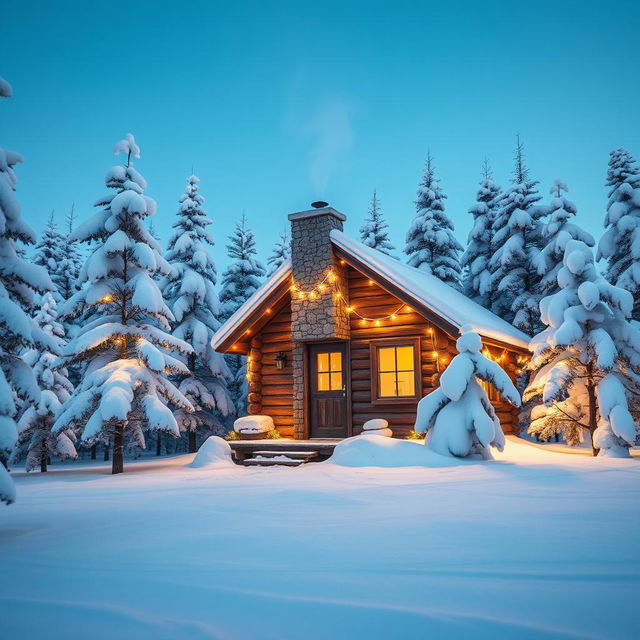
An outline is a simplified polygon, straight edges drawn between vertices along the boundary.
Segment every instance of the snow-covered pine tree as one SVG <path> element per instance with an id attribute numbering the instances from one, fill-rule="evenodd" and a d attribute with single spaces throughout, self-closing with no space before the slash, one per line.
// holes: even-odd
<path id="1" fill-rule="evenodd" d="M 394 257 L 393 253 L 395 249 L 389 238 L 388 225 L 382 214 L 380 203 L 375 189 L 374 189 L 372 198 L 367 217 L 364 224 L 360 229 L 361 238 L 361 242 L 367 246 L 376 249 L 381 252 Z"/>
<path id="2" fill-rule="evenodd" d="M 492 179 L 492 174 L 486 159 L 483 166 L 483 176 L 476 197 L 476 202 L 469 210 L 475 221 L 468 237 L 468 245 L 461 259 L 461 263 L 464 268 L 463 291 L 467 296 L 483 306 L 490 309 L 493 302 L 494 292 L 491 286 L 491 274 L 488 265 L 491 255 L 491 239 L 493 234 L 492 227 L 495 216 L 500 205 L 501 189 Z"/>
<path id="3" fill-rule="evenodd" d="M 224 272 L 222 278 L 222 286 L 220 294 L 220 301 L 222 305 L 222 318 L 227 319 L 260 287 L 260 280 L 265 274 L 265 269 L 256 258 L 255 238 L 253 232 L 247 226 L 244 213 L 230 238 L 226 248 L 231 262 Z M 237 414 L 242 415 L 246 412 L 247 396 L 246 365 L 246 357 L 239 355 L 230 354 L 226 358 L 232 377 L 229 389 L 235 405 Z"/>
<path id="4" fill-rule="evenodd" d="M 445 213 L 444 201 L 447 197 L 440 188 L 438 180 L 435 175 L 432 157 L 428 154 L 424 173 L 417 192 L 416 208 L 417 212 L 407 233 L 404 252 L 408 257 L 408 264 L 436 276 L 449 285 L 457 289 L 461 289 L 461 273 L 460 254 L 464 250 L 454 236 L 454 225 Z"/>
<path id="5" fill-rule="evenodd" d="M 46 472 L 49 458 L 58 456 L 61 460 L 78 457 L 74 446 L 75 436 L 71 430 L 56 433 L 52 433 L 51 429 L 62 406 L 69 398 L 73 390 L 64 367 L 53 368 L 57 357 L 47 349 L 31 348 L 22 355 L 23 361 L 33 370 L 40 392 L 38 401 L 28 403 L 18 423 L 18 441 L 11 459 L 16 460 L 26 455 L 25 467 L 27 472 L 40 467 L 41 472 Z M 57 306 L 54 296 L 47 292 L 40 301 L 39 308 L 34 321 L 57 345 L 60 350 L 64 343 L 64 329 L 57 319 Z"/>
<path id="6" fill-rule="evenodd" d="M 489 267 L 491 274 L 491 286 L 494 298 L 491 311 L 532 336 L 540 327 L 538 304 L 541 296 L 539 290 L 540 276 L 537 271 L 536 261 L 541 245 L 542 224 L 541 219 L 547 212 L 546 208 L 534 204 L 541 199 L 536 189 L 538 182 L 530 179 L 524 161 L 523 146 L 518 137 L 516 152 L 514 175 L 511 186 L 501 199 L 500 208 L 496 214 L 493 225 L 493 237 Z"/>
<path id="7" fill-rule="evenodd" d="M 610 152 L 610 157 L 606 185 L 610 187 L 608 195 L 607 211 L 605 219 L 605 232 L 600 240 L 596 259 L 606 258 L 607 263 L 605 275 L 608 281 L 617 286 L 625 288 L 632 293 L 634 300 L 633 318 L 640 321 L 640 171 L 633 157 L 624 149 L 618 149 Z"/>
<path id="8" fill-rule="evenodd" d="M 540 286 L 540 294 L 549 295 L 558 290 L 557 274 L 561 267 L 567 243 L 570 239 L 580 240 L 590 247 L 594 246 L 595 242 L 592 236 L 570 220 L 577 214 L 577 207 L 563 195 L 569 190 L 565 183 L 560 180 L 555 180 L 549 192 L 554 196 L 549 207 L 549 218 L 542 228 L 542 238 L 545 245 L 536 258 L 536 262 L 538 273 L 541 277 Z"/>
<path id="9" fill-rule="evenodd" d="M 490 445 L 502 451 L 505 440 L 501 425 L 485 391 L 478 379 L 491 384 L 499 391 L 504 399 L 516 407 L 520 407 L 520 395 L 511 380 L 498 363 L 482 355 L 483 346 L 480 336 L 467 325 L 461 330 L 461 336 L 455 345 L 460 354 L 455 356 L 440 378 L 440 386 L 421 400 L 418 404 L 415 428 L 416 433 L 426 433 L 425 445 L 442 455 L 452 455 L 461 457 L 474 456 L 490 459 Z"/>
<path id="10" fill-rule="evenodd" d="M 66 236 L 62 245 L 59 277 L 58 292 L 62 300 L 65 301 L 72 297 L 79 289 L 78 283 L 77 283 L 82 265 L 82 259 L 77 240 L 72 240 L 75 223 L 75 206 L 73 203 L 71 208 L 65 219 L 66 225 Z M 69 332 L 69 327 L 65 326 L 66 334 L 67 338 L 72 336 Z"/>
<path id="11" fill-rule="evenodd" d="M 92 243 L 92 252 L 81 271 L 80 282 L 85 286 L 66 303 L 63 310 L 65 317 L 79 317 L 83 322 L 76 336 L 64 349 L 58 366 L 83 362 L 87 364 L 84 376 L 56 421 L 53 432 L 82 428 L 82 440 L 86 445 L 113 440 L 112 473 L 122 473 L 125 435 L 141 448 L 145 446 L 143 430 L 160 430 L 179 437 L 179 428 L 172 412 L 164 402 L 170 402 L 174 407 L 188 411 L 193 409 L 189 401 L 166 376 L 173 374 L 187 375 L 189 371 L 180 359 L 172 356 L 173 351 L 186 357 L 194 351 L 186 342 L 170 335 L 170 323 L 174 318 L 153 278 L 157 273 L 168 275 L 171 268 L 161 255 L 161 249 L 144 225 L 144 218 L 155 213 L 156 201 L 143 194 L 147 183 L 134 167 L 131 158 L 140 158 L 140 153 L 132 134 L 128 135 L 115 146 L 114 152 L 126 154 L 126 164 L 112 167 L 106 177 L 106 186 L 115 191 L 95 202 L 102 209 L 74 231 L 72 239 Z"/>
<path id="12" fill-rule="evenodd" d="M 174 232 L 170 239 L 165 257 L 172 267 L 171 273 L 164 279 L 163 292 L 175 318 L 173 336 L 190 344 L 194 350 L 186 362 L 191 373 L 181 381 L 178 388 L 194 407 L 194 413 L 178 409 L 175 414 L 180 429 L 189 433 L 189 452 L 196 452 L 196 429 L 203 429 L 219 434 L 224 432 L 220 417 L 227 417 L 236 411 L 226 385 L 231 376 L 223 355 L 214 351 L 211 346 L 211 338 L 220 325 L 220 305 L 214 288 L 217 280 L 216 267 L 207 245 L 214 246 L 214 241 L 206 228 L 212 223 L 203 208 L 204 198 L 198 191 L 199 178 L 192 174 L 187 180 L 186 190 L 179 200 L 178 220 L 173 224 Z"/>
<path id="13" fill-rule="evenodd" d="M 528 432 L 545 440 L 560 432 L 569 445 L 581 442 L 585 431 L 590 433 L 594 455 L 627 456 L 629 447 L 634 444 L 640 412 L 637 400 L 640 389 L 640 330 L 637 324 L 629 321 L 634 300 L 629 292 L 606 281 L 596 270 L 592 250 L 582 241 L 571 239 L 566 244 L 563 264 L 557 275 L 559 290 L 541 301 L 542 321 L 547 327 L 532 339 L 533 356 L 528 368 L 535 373 L 524 394 L 525 410 L 532 416 Z"/>
<path id="14" fill-rule="evenodd" d="M 267 276 L 269 277 L 274 274 L 286 260 L 290 258 L 291 254 L 291 248 L 289 236 L 287 232 L 281 232 L 278 240 L 274 246 L 270 256 L 268 257 L 267 262 L 269 266 Z"/>
<path id="15" fill-rule="evenodd" d="M 54 285 L 53 295 L 57 303 L 59 303 L 64 300 L 61 290 L 64 285 L 65 274 L 64 253 L 64 248 L 67 243 L 65 238 L 59 231 L 52 211 L 46 225 L 41 237 L 35 248 L 33 258 L 33 263 L 46 269 Z"/>
<path id="16" fill-rule="evenodd" d="M 45 270 L 24 260 L 18 253 L 19 243 L 35 244 L 35 234 L 21 218 L 19 205 L 14 193 L 17 180 L 13 167 L 23 159 L 18 153 L 0 148 L 0 500 L 9 504 L 15 500 L 15 488 L 6 467 L 8 457 L 17 440 L 17 431 L 14 419 L 16 414 L 16 397 L 33 402 L 39 399 L 39 390 L 32 372 L 19 356 L 25 348 L 39 347 L 57 350 L 50 337 L 43 333 L 27 313 L 33 307 L 36 293 L 44 293 L 54 287 Z M 0 97 L 10 97 L 12 93 L 11 85 L 0 76 Z"/>

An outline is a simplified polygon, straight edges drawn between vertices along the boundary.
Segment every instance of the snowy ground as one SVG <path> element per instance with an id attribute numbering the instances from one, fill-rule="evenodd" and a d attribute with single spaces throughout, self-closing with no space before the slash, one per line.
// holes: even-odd
<path id="1" fill-rule="evenodd" d="M 511 439 L 500 461 L 435 468 L 351 468 L 316 463 L 297 468 L 188 468 L 192 455 L 128 464 L 126 475 L 112 477 L 105 466 L 60 467 L 45 475 L 16 473 L 18 502 L 0 511 L 0 542 L 3 576 L 0 586 L 0 615 L 3 639 L 24 638 L 220 639 L 465 638 L 638 638 L 640 634 L 640 460 L 603 460 L 557 453 Z"/>

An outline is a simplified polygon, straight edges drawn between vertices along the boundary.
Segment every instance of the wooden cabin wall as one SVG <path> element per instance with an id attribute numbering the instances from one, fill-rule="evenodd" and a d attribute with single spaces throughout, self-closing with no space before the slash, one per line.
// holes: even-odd
<path id="1" fill-rule="evenodd" d="M 454 340 L 438 328 L 433 327 L 433 334 L 428 332 L 432 325 L 414 311 L 408 312 L 405 305 L 396 320 L 385 321 L 378 327 L 369 322 L 365 327 L 356 315 L 351 316 L 351 339 L 352 419 L 354 436 L 360 433 L 365 421 L 375 418 L 387 419 L 396 437 L 405 437 L 414 426 L 416 411 L 416 400 L 403 404 L 371 404 L 371 377 L 370 340 L 379 338 L 400 337 L 420 337 L 421 396 L 424 396 L 437 386 L 438 376 L 457 353 Z M 401 305 L 400 301 L 351 267 L 348 274 L 350 304 L 362 315 L 374 318 L 392 313 Z M 516 423 L 510 406 L 502 402 L 494 402 L 495 407 L 505 432 L 512 432 Z M 506 367 L 513 378 L 515 370 L 514 354 L 508 354 Z M 437 362 L 433 355 L 434 346 L 440 357 L 446 360 Z"/>
<path id="2" fill-rule="evenodd" d="M 260 331 L 261 347 L 261 370 L 260 379 L 262 400 L 260 413 L 271 416 L 277 429 L 283 437 L 294 437 L 292 400 L 293 400 L 292 353 L 293 346 L 291 336 L 291 315 L 290 308 L 287 304 L 285 308 L 275 313 L 273 319 Z M 285 352 L 287 359 L 287 364 L 285 368 L 280 370 L 276 368 L 275 357 L 281 352 Z"/>

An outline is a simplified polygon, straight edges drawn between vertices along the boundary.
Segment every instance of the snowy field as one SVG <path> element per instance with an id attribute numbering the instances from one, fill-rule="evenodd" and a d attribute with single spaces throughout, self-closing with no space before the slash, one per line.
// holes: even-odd
<path id="1" fill-rule="evenodd" d="M 19 502 L 0 511 L 3 578 L 0 588 L 2 638 L 65 638 L 177 639 L 488 638 L 636 638 L 640 637 L 640 460 L 593 459 L 588 456 L 565 455 L 511 439 L 497 461 L 427 468 L 353 468 L 324 463 L 292 468 L 248 469 L 225 464 L 197 469 L 187 467 L 193 456 L 129 463 L 125 475 L 111 477 L 106 466 L 54 466 L 47 475 L 15 473 Z"/>

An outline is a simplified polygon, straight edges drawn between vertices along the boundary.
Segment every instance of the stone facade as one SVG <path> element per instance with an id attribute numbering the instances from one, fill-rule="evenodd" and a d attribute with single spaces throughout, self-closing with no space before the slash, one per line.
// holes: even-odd
<path id="1" fill-rule="evenodd" d="M 304 344 L 310 342 L 349 339 L 348 286 L 346 271 L 334 254 L 329 233 L 334 229 L 342 230 L 345 216 L 329 206 L 293 214 L 289 216 L 292 226 L 292 269 L 293 285 L 297 288 L 292 291 L 292 317 L 291 324 L 294 347 L 293 363 L 294 411 L 294 426 L 296 438 L 309 437 L 305 430 L 305 418 L 306 402 L 304 393 L 306 386 L 304 363 Z M 321 291 L 318 286 L 324 279 L 326 283 Z M 332 275 L 331 280 L 325 280 L 330 271 Z M 308 295 L 310 291 L 314 292 L 312 296 Z M 299 291 L 307 292 L 304 296 Z"/>

